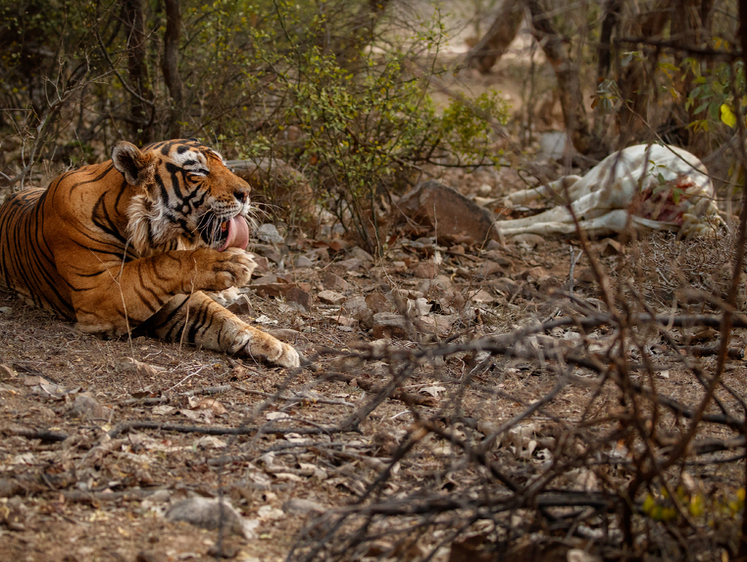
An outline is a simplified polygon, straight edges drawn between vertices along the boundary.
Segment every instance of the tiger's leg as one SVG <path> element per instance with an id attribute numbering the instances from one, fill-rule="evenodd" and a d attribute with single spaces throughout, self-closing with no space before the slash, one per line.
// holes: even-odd
<path id="1" fill-rule="evenodd" d="M 138 328 L 153 336 L 166 341 L 191 343 L 196 346 L 243 357 L 261 358 L 284 367 L 298 367 L 300 363 L 299 353 L 291 346 L 262 331 L 247 324 L 201 291 L 197 291 L 191 295 L 176 295 L 165 306 Z"/>

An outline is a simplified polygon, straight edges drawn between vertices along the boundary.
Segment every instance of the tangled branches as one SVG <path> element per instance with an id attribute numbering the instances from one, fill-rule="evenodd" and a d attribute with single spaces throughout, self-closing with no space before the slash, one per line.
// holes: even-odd
<path id="1" fill-rule="evenodd" d="M 385 465 L 349 505 L 334 509 L 311 521 L 299 537 L 290 558 L 301 560 L 342 560 L 410 556 L 429 560 L 442 551 L 475 551 L 490 561 L 516 549 L 521 537 L 539 533 L 545 548 L 586 544 L 591 551 L 632 555 L 652 546 L 655 528 L 678 522 L 701 538 L 707 523 L 719 518 L 715 512 L 704 515 L 691 507 L 705 498 L 701 471 L 740 459 L 728 452 L 744 448 L 744 403 L 740 393 L 721 380 L 712 405 L 704 404 L 712 379 L 706 368 L 670 337 L 673 330 L 720 325 L 716 316 L 662 316 L 598 313 L 584 316 L 569 315 L 496 336 L 471 340 L 467 338 L 413 350 L 369 346 L 345 358 L 349 370 L 356 360 L 360 371 L 375 361 L 389 366 L 389 378 L 361 409 L 369 413 L 424 366 L 431 365 L 433 376 L 450 389 L 436 407 L 424 407 L 404 398 L 413 424 L 391 450 Z M 515 375 L 525 360 L 545 382 L 545 391 L 528 399 L 523 392 L 503 392 L 505 377 Z M 421 463 L 428 464 L 428 476 L 403 484 L 396 474 Z M 678 383 L 700 388 L 682 398 L 662 384 L 676 370 Z M 677 532 L 672 543 L 658 546 L 668 551 L 687 548 L 686 532 Z M 447 365 L 456 357 L 470 366 L 454 378 Z M 652 333 L 658 334 L 668 351 L 652 351 Z M 665 504 L 676 511 L 667 518 L 651 507 Z M 734 317 L 735 327 L 747 327 L 746 318 Z M 562 405 L 574 401 L 572 413 Z"/>

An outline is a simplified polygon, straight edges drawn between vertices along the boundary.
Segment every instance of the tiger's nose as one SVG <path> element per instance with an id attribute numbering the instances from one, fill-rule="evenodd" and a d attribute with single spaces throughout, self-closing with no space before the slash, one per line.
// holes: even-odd
<path id="1" fill-rule="evenodd" d="M 250 188 L 241 187 L 234 190 L 234 197 L 239 203 L 243 204 L 248 201 L 249 197 Z"/>

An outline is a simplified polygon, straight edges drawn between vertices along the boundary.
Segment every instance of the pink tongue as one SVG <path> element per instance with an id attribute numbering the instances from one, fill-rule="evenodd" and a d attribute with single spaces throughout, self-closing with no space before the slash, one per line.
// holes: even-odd
<path id="1" fill-rule="evenodd" d="M 243 249 L 245 249 L 249 241 L 249 231 L 247 222 L 242 216 L 236 216 L 227 223 L 228 235 L 224 244 L 218 248 L 219 251 L 223 251 L 230 247 L 237 247 Z"/>

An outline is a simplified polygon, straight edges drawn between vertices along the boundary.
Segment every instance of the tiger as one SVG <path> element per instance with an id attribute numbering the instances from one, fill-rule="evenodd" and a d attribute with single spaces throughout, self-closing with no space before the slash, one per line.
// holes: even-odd
<path id="1" fill-rule="evenodd" d="M 300 367 L 301 357 L 295 348 L 250 325 L 217 302 L 209 293 L 247 285 L 256 264 L 245 249 L 249 242 L 251 215 L 250 184 L 229 171 L 220 153 L 192 138 L 156 142 L 140 149 L 123 139 L 114 144 L 108 161 L 71 170 L 54 179 L 47 188 L 27 188 L 9 196 L 0 208 L 0 286 L 38 307 L 57 312 L 83 332 L 106 338 L 118 338 L 128 334 L 142 334 L 172 342 L 186 342 L 196 346 L 245 358 L 255 358 L 287 368 Z"/>

